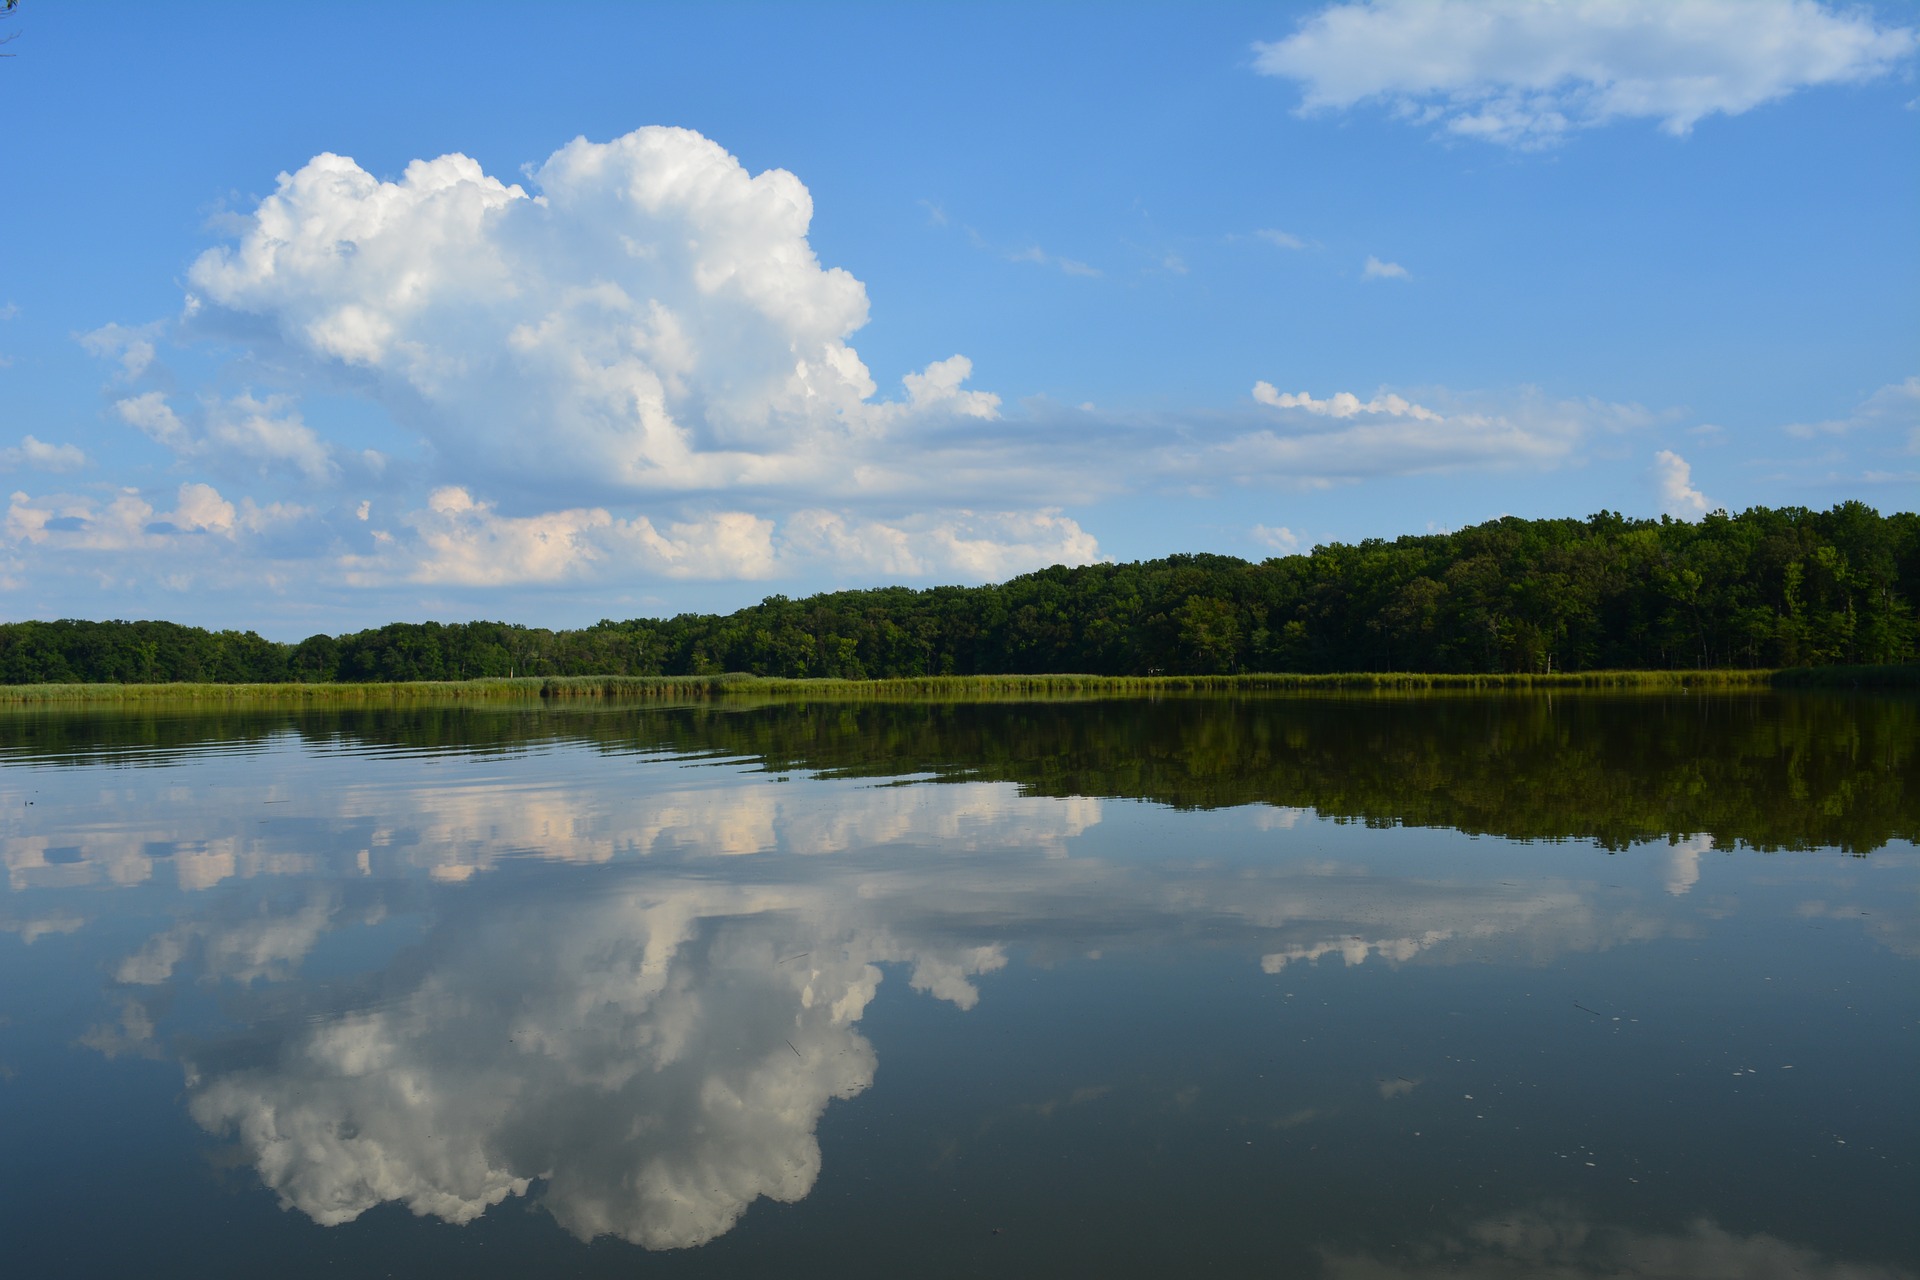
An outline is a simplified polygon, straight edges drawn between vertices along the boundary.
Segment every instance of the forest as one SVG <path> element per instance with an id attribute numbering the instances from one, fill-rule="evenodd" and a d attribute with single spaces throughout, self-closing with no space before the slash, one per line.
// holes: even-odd
<path id="1" fill-rule="evenodd" d="M 1846 502 L 1823 512 L 1794 507 L 1711 514 L 1698 521 L 1632 519 L 1606 511 L 1584 520 L 1504 518 L 1448 533 L 1336 543 L 1256 563 L 1215 553 L 1045 569 L 993 585 L 834 591 L 795 600 L 776 595 L 733 613 L 612 621 L 566 631 L 499 622 L 395 623 L 355 633 L 279 644 L 250 631 L 215 631 L 158 621 L 23 621 L 0 624 L 0 683 L 339 682 L 466 679 L 503 676 L 751 674 L 847 678 L 1063 673 L 1110 675 L 1355 672 L 1516 673 L 1908 663 L 1920 652 L 1920 517 Z"/>

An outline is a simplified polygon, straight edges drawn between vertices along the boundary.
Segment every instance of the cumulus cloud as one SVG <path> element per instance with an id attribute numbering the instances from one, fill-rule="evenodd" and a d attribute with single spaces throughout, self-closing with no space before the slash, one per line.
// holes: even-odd
<path id="1" fill-rule="evenodd" d="M 1652 472 L 1663 508 L 1670 514 L 1682 516 L 1703 514 L 1711 508 L 1711 502 L 1692 482 L 1690 463 L 1669 449 L 1656 452 Z"/>
<path id="2" fill-rule="evenodd" d="M 1917 48 L 1914 30 L 1878 23 L 1871 12 L 1802 0 L 1353 0 L 1322 8 L 1283 40 L 1255 44 L 1255 70 L 1300 83 L 1305 113 L 1379 103 L 1410 123 L 1437 125 L 1447 133 L 1521 147 L 1551 146 L 1575 130 L 1626 118 L 1655 119 L 1666 133 L 1681 137 L 1709 115 L 1736 115 L 1804 88 L 1866 81 L 1894 72 Z"/>
<path id="3" fill-rule="evenodd" d="M 1363 280 L 1386 279 L 1410 279 L 1409 272 L 1400 264 L 1381 260 L 1373 255 L 1368 255 L 1363 266 L 1362 275 Z"/>
<path id="4" fill-rule="evenodd" d="M 56 473 L 76 470 L 86 465 L 89 458 L 83 450 L 72 444 L 48 444 L 29 434 L 23 437 L 19 445 L 0 450 L 0 468 L 7 469 L 29 468 Z"/>
<path id="5" fill-rule="evenodd" d="M 381 182 L 348 158 L 324 153 L 283 179 L 247 220 L 238 244 L 204 253 L 188 275 L 213 324 L 225 312 L 268 326 L 293 358 L 363 378 L 371 393 L 428 436 L 439 453 L 471 478 L 627 497 L 743 488 L 821 494 L 882 474 L 860 465 L 910 444 L 919 423 L 997 416 L 997 398 L 960 387 L 972 366 L 957 356 L 907 376 L 904 398 L 880 402 L 872 375 L 846 339 L 868 321 L 866 289 L 847 271 L 820 265 L 807 239 L 813 208 L 807 187 L 783 169 L 752 175 L 720 145 L 686 129 L 644 128 L 605 144 L 576 139 L 530 173 L 535 193 L 493 177 L 461 154 L 411 163 L 397 182 Z"/>

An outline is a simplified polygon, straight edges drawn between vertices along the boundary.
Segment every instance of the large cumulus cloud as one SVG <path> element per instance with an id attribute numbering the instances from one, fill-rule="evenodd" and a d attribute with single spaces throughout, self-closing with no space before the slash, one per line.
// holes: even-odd
<path id="1" fill-rule="evenodd" d="M 529 175 L 534 192 L 491 176 L 462 154 L 411 163 L 397 181 L 381 181 L 347 157 L 323 153 L 289 175 L 256 207 L 236 245 L 208 250 L 188 273 L 200 302 L 261 324 L 295 356 L 365 374 L 376 394 L 475 474 L 615 495 L 707 490 L 863 490 L 881 482 L 868 462 L 876 441 L 921 418 L 998 416 L 998 398 L 962 386 L 972 367 L 958 355 L 908 376 L 896 400 L 876 402 L 876 382 L 847 340 L 870 316 L 865 286 L 843 269 L 822 266 L 808 241 L 813 199 L 798 177 L 778 168 L 753 176 L 719 144 L 686 129 L 647 127 L 603 144 L 576 138 Z"/>

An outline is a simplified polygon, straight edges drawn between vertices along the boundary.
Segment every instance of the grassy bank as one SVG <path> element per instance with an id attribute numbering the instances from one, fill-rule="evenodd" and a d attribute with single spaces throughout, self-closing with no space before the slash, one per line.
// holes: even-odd
<path id="1" fill-rule="evenodd" d="M 1795 670 L 1613 671 L 1545 674 L 1454 674 L 1410 673 L 1270 674 L 1125 677 L 1078 675 L 945 676 L 881 680 L 793 679 L 734 674 L 705 676 L 528 678 L 376 683 L 190 684 L 49 684 L 0 687 L 0 704 L 57 704 L 95 702 L 259 702 L 296 705 L 370 705 L 433 701 L 521 701 L 537 699 L 690 700 L 802 697 L 845 699 L 924 698 L 954 700 L 1083 696 L 1124 696 L 1198 692 L 1403 692 L 1573 690 L 1653 691 L 1801 687 L 1915 686 L 1917 667 L 1797 669 Z"/>

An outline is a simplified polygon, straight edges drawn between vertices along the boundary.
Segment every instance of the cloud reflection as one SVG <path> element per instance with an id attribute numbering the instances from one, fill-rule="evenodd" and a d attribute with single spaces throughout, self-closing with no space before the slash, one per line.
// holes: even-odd
<path id="1" fill-rule="evenodd" d="M 1441 1280 L 1445 1277 L 1472 1277 L 1484 1280 L 1525 1277 L 1535 1280 L 1625 1280 L 1629 1277 L 1683 1277 L 1700 1280 L 1913 1280 L 1914 1272 L 1898 1267 L 1836 1260 L 1765 1233 L 1740 1235 L 1702 1218 L 1675 1232 L 1642 1231 L 1595 1222 L 1568 1207 L 1551 1205 L 1498 1215 L 1475 1222 L 1457 1236 L 1416 1244 L 1409 1257 L 1386 1259 L 1363 1253 L 1322 1252 L 1328 1280 Z"/>
<path id="2" fill-rule="evenodd" d="M 383 1201 L 460 1224 L 533 1187 L 559 1224 L 584 1240 L 608 1234 L 654 1249 L 697 1246 L 728 1230 L 756 1197 L 793 1202 L 809 1192 L 821 1168 L 815 1128 L 828 1102 L 864 1091 L 877 1068 L 872 1046 L 854 1029 L 891 961 L 912 966 L 914 985 L 967 1008 L 978 996 L 968 977 L 1005 964 L 996 947 L 920 949 L 840 909 L 831 893 L 678 881 L 585 900 L 570 894 L 526 905 L 502 899 L 437 929 L 413 972 L 369 1007 L 288 1023 L 262 1061 L 223 1061 L 253 1046 L 217 1050 L 189 1065 L 190 1112 L 209 1131 L 234 1133 L 262 1178 L 284 1203 L 327 1225 L 348 1222 Z"/>
<path id="3" fill-rule="evenodd" d="M 1322 850 L 1310 812 L 1250 810 L 1185 853 L 1161 842 L 1194 832 L 1186 814 L 1024 794 L 1006 782 L 877 787 L 822 780 L 798 786 L 659 763 L 636 777 L 631 766 L 517 783 L 388 780 L 289 792 L 264 821 L 249 791 L 227 813 L 192 795 L 129 808 L 141 817 L 116 826 L 107 813 L 76 836 L 9 844 L 10 867 L 25 875 L 94 863 L 105 870 L 73 884 L 141 883 L 133 869 L 174 861 L 175 919 L 109 967 L 121 1010 L 83 1041 L 104 1054 L 183 1055 L 192 1117 L 208 1131 L 228 1135 L 282 1203 L 325 1225 L 344 1223 L 385 1202 L 460 1224 L 513 1196 L 531 1196 L 580 1239 L 610 1235 L 653 1249 L 696 1246 L 727 1231 L 756 1199 L 800 1200 L 821 1172 L 816 1129 L 829 1103 L 869 1088 L 878 1063 L 858 1025 L 892 965 L 914 990 L 968 1011 L 1012 953 L 1044 958 L 1185 941 L 1236 949 L 1270 974 L 1337 956 L 1347 965 L 1447 964 L 1498 957 L 1523 965 L 1683 933 L 1700 925 L 1678 911 L 1671 861 L 1650 868 L 1641 893 L 1606 893 L 1575 879 L 1492 880 L 1470 860 L 1451 860 L 1424 876 L 1378 873 Z M 170 991 L 185 983 L 235 984 L 244 1033 L 179 1044 L 168 1024 Z M 401 941 L 355 950 L 370 925 L 404 916 L 417 926 Z M 335 977 L 309 981 L 305 969 L 325 947 Z M 341 981 L 338 962 L 365 954 L 364 973 Z M 1241 839 L 1255 841 L 1257 858 L 1218 857 Z M 1381 1085 L 1383 1099 L 1413 1090 L 1412 1081 Z"/>

